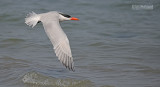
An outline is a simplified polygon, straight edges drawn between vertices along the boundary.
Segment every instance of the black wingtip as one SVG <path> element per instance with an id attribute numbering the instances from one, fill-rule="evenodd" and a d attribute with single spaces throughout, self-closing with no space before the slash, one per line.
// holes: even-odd
<path id="1" fill-rule="evenodd" d="M 75 71 L 74 67 L 64 66 L 71 71 L 75 72 Z"/>
<path id="2" fill-rule="evenodd" d="M 73 72 L 75 72 L 75 69 L 72 69 Z"/>
<path id="3" fill-rule="evenodd" d="M 71 67 L 67 66 L 65 63 L 61 62 L 63 65 L 64 66 L 71 71 L 75 72 L 74 66 L 71 65 Z"/>
<path id="4" fill-rule="evenodd" d="M 75 71 L 74 67 L 68 67 L 69 70 L 75 72 Z"/>

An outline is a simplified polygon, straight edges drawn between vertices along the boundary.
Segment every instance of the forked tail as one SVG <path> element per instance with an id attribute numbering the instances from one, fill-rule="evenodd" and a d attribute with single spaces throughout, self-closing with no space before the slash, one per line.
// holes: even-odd
<path id="1" fill-rule="evenodd" d="M 40 22 L 40 16 L 34 12 L 32 11 L 31 13 L 27 14 L 26 18 L 25 19 L 25 23 L 30 26 L 32 26 L 32 28 L 36 25 L 39 20 Z"/>

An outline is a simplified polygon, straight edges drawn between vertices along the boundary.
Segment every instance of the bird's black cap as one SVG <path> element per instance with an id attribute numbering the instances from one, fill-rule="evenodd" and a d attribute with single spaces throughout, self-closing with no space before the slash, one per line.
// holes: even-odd
<path id="1" fill-rule="evenodd" d="M 70 18 L 72 16 L 62 13 L 58 13 L 64 16 L 65 17 Z"/>

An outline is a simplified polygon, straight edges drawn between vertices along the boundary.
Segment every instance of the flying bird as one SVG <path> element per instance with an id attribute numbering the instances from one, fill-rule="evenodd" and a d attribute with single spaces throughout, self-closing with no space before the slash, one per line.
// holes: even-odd
<path id="1" fill-rule="evenodd" d="M 69 20 L 79 20 L 78 18 L 72 17 L 71 16 L 60 12 L 55 11 L 51 11 L 46 13 L 37 14 L 34 12 L 29 13 L 26 17 L 25 19 L 25 23 L 33 28 L 37 23 L 42 22 L 44 29 L 52 44 L 56 55 L 61 63 L 67 68 L 72 71 L 75 71 L 74 66 L 73 58 L 72 55 L 69 43 L 69 41 L 66 35 L 62 29 L 59 22 Z"/>

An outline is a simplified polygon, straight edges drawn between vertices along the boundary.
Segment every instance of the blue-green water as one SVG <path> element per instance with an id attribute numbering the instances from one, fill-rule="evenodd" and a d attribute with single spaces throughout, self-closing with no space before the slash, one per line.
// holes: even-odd
<path id="1" fill-rule="evenodd" d="M 1 0 L 0 3 L 0 87 L 159 87 L 160 85 L 160 23 L 160 9 L 158 0 L 153 0 L 148 2 L 142 1 L 141 2 L 130 0 L 83 0 L 15 0 Z M 80 19 L 80 21 L 68 21 L 61 23 L 62 28 L 66 33 L 70 41 L 72 52 L 74 59 L 76 72 L 72 72 L 67 70 L 58 60 L 52 48 L 52 45 L 44 31 L 43 27 L 41 23 L 37 25 L 33 29 L 25 24 L 24 21 L 25 16 L 30 12 L 33 11 L 37 13 L 40 13 L 57 10 L 70 15 Z M 153 9 L 142 9 L 136 10 L 131 7 L 137 4 L 146 4 L 153 5 Z"/>

